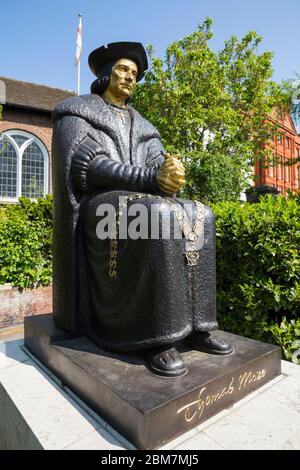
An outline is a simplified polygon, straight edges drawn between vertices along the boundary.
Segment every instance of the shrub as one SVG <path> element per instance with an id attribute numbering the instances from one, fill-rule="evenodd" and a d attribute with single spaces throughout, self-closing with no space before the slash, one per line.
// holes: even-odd
<path id="1" fill-rule="evenodd" d="M 278 345 L 283 338 L 288 339 L 285 333 L 279 334 L 280 323 L 290 330 L 289 345 L 298 337 L 298 326 L 294 328 L 294 322 L 298 321 L 300 306 L 300 197 L 291 195 L 290 198 L 266 196 L 262 198 L 258 204 L 226 202 L 214 206 L 216 218 L 217 254 L 217 299 L 220 327 L 231 332 L 263 341 L 275 341 Z M 290 358 L 289 346 L 285 346 L 282 351 L 285 358 Z"/>
<path id="2" fill-rule="evenodd" d="M 39 198 L 35 203 L 26 198 L 20 198 L 19 204 L 8 206 L 0 211 L 0 284 L 9 283 L 20 288 L 33 287 L 39 285 L 47 285 L 51 282 L 52 268 L 52 197 L 48 195 L 45 199 Z"/>
<path id="3" fill-rule="evenodd" d="M 262 321 L 261 326 L 265 334 L 265 340 L 269 340 L 269 342 L 274 342 L 281 347 L 283 359 L 284 358 L 297 364 L 300 365 L 300 319 L 295 320 L 293 319 L 288 321 L 284 316 L 280 324 L 278 324 L 273 321 L 271 323 L 263 322 Z"/>
<path id="4" fill-rule="evenodd" d="M 19 197 L 19 203 L 7 206 L 6 205 L 5 212 L 8 217 L 17 217 L 18 215 L 25 218 L 30 221 L 37 221 L 43 223 L 47 228 L 52 227 L 53 207 L 53 199 L 52 195 L 46 195 L 46 198 L 39 198 L 35 201 L 33 201 L 28 198 L 24 197 Z"/>

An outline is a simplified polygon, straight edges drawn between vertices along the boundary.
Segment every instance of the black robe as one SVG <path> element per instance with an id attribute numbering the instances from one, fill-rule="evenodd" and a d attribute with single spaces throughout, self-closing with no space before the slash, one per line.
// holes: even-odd
<path id="1" fill-rule="evenodd" d="M 197 266 L 188 266 L 184 253 L 186 240 L 182 239 L 157 239 L 119 240 L 117 255 L 117 277 L 113 280 L 109 275 L 109 240 L 99 240 L 96 235 L 96 226 L 100 219 L 96 215 L 96 208 L 103 203 L 111 203 L 117 208 L 120 195 L 141 194 L 139 202 L 161 213 L 169 204 L 169 199 L 164 197 L 156 185 L 156 172 L 164 160 L 164 151 L 158 131 L 136 111 L 129 107 L 131 118 L 130 146 L 123 145 L 116 119 L 108 110 L 107 105 L 98 95 L 87 95 L 69 99 L 58 105 L 54 111 L 53 159 L 54 213 L 54 312 L 56 325 L 65 330 L 84 333 L 97 344 L 105 348 L 118 351 L 136 350 L 177 341 L 185 337 L 194 330 L 209 331 L 217 328 L 215 297 L 215 233 L 213 212 L 205 206 L 204 241 Z M 181 205 L 190 201 L 175 200 Z M 158 200 L 155 195 L 162 196 Z"/>

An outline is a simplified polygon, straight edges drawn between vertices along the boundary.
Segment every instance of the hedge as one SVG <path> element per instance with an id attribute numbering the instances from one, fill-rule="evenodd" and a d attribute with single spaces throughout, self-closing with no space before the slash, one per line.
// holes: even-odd
<path id="1" fill-rule="evenodd" d="M 213 207 L 216 217 L 217 258 L 217 303 L 220 328 L 231 332 L 263 341 L 279 344 L 282 348 L 284 358 L 298 362 L 296 351 L 300 349 L 300 252 L 300 196 L 289 195 L 289 198 L 265 196 L 257 204 L 224 202 Z"/>
<path id="2" fill-rule="evenodd" d="M 45 198 L 39 198 L 37 202 L 32 202 L 28 199 L 23 197 L 19 199 L 19 204 L 11 205 L 1 208 L 0 213 L 0 284 L 10 283 L 14 286 L 23 288 L 30 287 L 35 287 L 39 285 L 47 285 L 51 282 L 52 272 L 52 199 L 50 195 Z"/>
<path id="3" fill-rule="evenodd" d="M 264 196 L 258 204 L 228 202 L 220 203 L 213 206 L 216 218 L 217 260 L 217 295 L 218 317 L 220 328 L 243 336 L 280 345 L 284 358 L 298 362 L 296 351 L 300 349 L 300 253 L 300 196 L 291 196 L 287 198 L 280 196 L 276 199 L 271 196 Z M 48 196 L 33 203 L 25 198 L 20 198 L 20 204 L 0 209 L 0 284 L 8 282 L 17 287 L 32 287 L 40 284 L 45 285 L 51 283 L 52 267 L 52 197 Z"/>

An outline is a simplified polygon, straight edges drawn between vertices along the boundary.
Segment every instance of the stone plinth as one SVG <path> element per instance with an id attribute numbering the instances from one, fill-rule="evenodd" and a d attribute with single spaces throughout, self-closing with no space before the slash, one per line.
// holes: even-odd
<path id="1" fill-rule="evenodd" d="M 137 355 L 122 356 L 99 349 L 84 337 L 74 338 L 54 327 L 51 314 L 32 317 L 27 317 L 25 321 L 25 347 L 62 380 L 70 389 L 137 447 L 143 449 L 154 449 L 196 426 L 244 397 L 280 374 L 280 348 L 219 331 L 213 333 L 225 338 L 233 344 L 234 352 L 227 356 L 214 356 L 190 350 L 182 343 L 179 348 L 189 368 L 188 374 L 183 377 L 172 379 L 160 377 L 151 373 Z"/>

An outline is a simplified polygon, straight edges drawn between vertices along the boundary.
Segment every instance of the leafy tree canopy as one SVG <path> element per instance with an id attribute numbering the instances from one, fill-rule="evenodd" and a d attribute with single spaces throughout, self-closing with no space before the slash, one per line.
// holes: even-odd
<path id="1" fill-rule="evenodd" d="M 286 91 L 272 80 L 272 52 L 258 53 L 258 47 L 263 39 L 254 31 L 247 33 L 242 39 L 232 36 L 226 41 L 223 49 L 215 53 L 209 46 L 209 41 L 213 36 L 211 19 L 207 18 L 195 32 L 168 46 L 164 60 L 155 57 L 152 46 L 148 46 L 151 64 L 143 82 L 137 86 L 133 99 L 133 106 L 159 129 L 167 151 L 181 154 L 187 171 L 187 183 L 180 195 L 208 202 L 216 202 L 224 200 L 238 200 L 241 191 L 247 187 L 247 183 L 255 158 L 262 158 L 267 151 L 261 147 L 270 136 L 272 124 L 266 120 L 275 104 L 284 103 L 287 98 Z"/>

